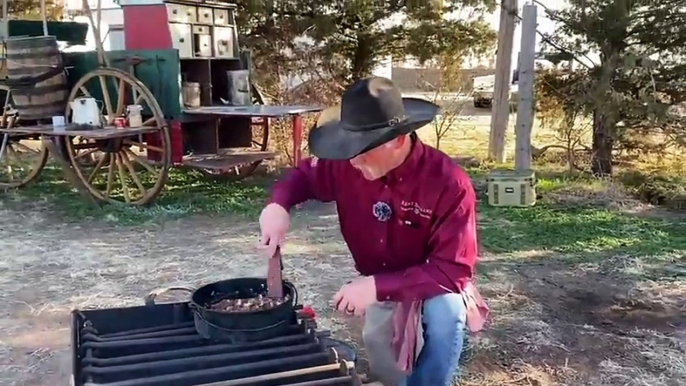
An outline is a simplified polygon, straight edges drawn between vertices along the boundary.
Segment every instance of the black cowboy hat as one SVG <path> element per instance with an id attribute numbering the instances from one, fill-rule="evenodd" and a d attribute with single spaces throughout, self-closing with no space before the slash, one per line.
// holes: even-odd
<path id="1" fill-rule="evenodd" d="M 431 122 L 439 111 L 439 107 L 428 101 L 415 98 L 403 98 L 400 92 L 390 79 L 379 77 L 372 77 L 357 81 L 344 92 L 341 104 L 322 111 L 317 123 L 310 133 L 308 142 L 310 152 L 318 158 L 342 160 L 350 159 L 392 140 L 398 136 L 411 133 Z"/>

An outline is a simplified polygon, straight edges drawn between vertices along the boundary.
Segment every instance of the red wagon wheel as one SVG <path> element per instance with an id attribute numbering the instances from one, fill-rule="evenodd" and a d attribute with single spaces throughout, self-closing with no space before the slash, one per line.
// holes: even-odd
<path id="1" fill-rule="evenodd" d="M 49 153 L 47 148 L 41 139 L 19 134 L 2 133 L 0 137 L 0 189 L 12 189 L 19 188 L 35 180 L 40 174 L 47 162 Z M 10 128 L 17 123 L 19 117 L 13 107 L 10 87 L 0 85 L 0 103 L 2 103 L 2 115 L 0 119 L 0 128 Z"/>
<path id="2" fill-rule="evenodd" d="M 236 181 L 241 180 L 253 174 L 263 161 L 259 160 L 251 163 L 237 165 L 228 171 L 220 171 L 205 169 L 199 170 L 207 177 L 223 180 L 232 181 Z M 251 128 L 252 132 L 251 151 L 267 151 L 269 135 L 269 120 L 266 118 L 253 118 Z M 251 81 L 251 95 L 253 105 L 266 105 L 266 99 L 261 91 Z"/>
<path id="3" fill-rule="evenodd" d="M 79 136 L 67 138 L 66 149 L 71 164 L 79 179 L 90 193 L 100 201 L 114 203 L 124 203 L 132 205 L 143 205 L 151 202 L 159 195 L 166 183 L 171 162 L 170 135 L 162 111 L 157 101 L 147 87 L 129 73 L 114 68 L 98 68 L 82 77 L 73 87 L 69 96 L 69 102 L 79 97 L 102 96 L 103 110 L 101 120 L 104 125 L 112 125 L 115 117 L 123 116 L 127 105 L 134 104 L 143 107 L 143 125 L 157 129 L 151 133 L 104 140 L 95 140 Z M 72 111 L 69 105 L 64 116 L 71 122 Z"/>

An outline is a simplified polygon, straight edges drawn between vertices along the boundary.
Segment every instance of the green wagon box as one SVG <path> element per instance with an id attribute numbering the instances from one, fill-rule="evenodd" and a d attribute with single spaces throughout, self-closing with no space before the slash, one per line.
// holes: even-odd
<path id="1" fill-rule="evenodd" d="M 317 114 L 322 106 L 292 106 L 270 105 L 253 80 L 250 51 L 240 46 L 236 23 L 238 7 L 230 2 L 207 0 L 122 0 L 124 50 L 105 51 L 100 31 L 87 1 L 83 5 L 90 24 L 32 22 L 10 23 L 5 55 L 0 57 L 0 97 L 4 102 L 0 130 L 0 160 L 11 167 L 0 168 L 0 189 L 14 189 L 22 187 L 38 178 L 50 155 L 59 162 L 67 179 L 82 193 L 96 204 L 107 203 L 146 205 L 152 203 L 162 191 L 171 167 L 192 168 L 208 178 L 231 182 L 250 176 L 262 162 L 276 157 L 268 148 L 270 124 L 277 119 L 290 121 L 293 141 L 292 164 L 296 165 L 302 155 L 303 114 Z M 83 51 L 80 47 L 66 53 L 62 46 L 83 45 L 88 31 L 93 32 L 96 49 Z"/>

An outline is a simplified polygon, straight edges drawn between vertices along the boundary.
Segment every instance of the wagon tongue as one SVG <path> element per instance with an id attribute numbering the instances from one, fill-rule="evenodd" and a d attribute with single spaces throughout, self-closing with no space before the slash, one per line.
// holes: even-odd
<path id="1" fill-rule="evenodd" d="M 267 279 L 267 283 L 268 289 L 267 296 L 273 298 L 283 298 L 283 287 L 282 274 L 283 266 L 281 256 L 280 248 L 281 247 L 277 246 L 275 253 L 269 260 L 268 266 Z"/>

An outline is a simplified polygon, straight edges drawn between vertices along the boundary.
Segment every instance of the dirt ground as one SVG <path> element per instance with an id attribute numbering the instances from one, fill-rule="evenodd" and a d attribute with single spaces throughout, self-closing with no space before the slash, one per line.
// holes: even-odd
<path id="1" fill-rule="evenodd" d="M 546 256 L 543 252 L 531 251 L 515 260 L 511 256 L 485 255 L 481 266 L 480 287 L 493 309 L 493 318 L 487 331 L 469 339 L 464 385 L 544 385 L 673 386 L 686 384 L 686 286 L 677 280 L 642 282 L 629 273 L 650 268 L 625 265 L 611 270 L 601 267 L 563 265 L 556 256 Z M 199 284 L 236 276 L 265 275 L 266 266 L 253 249 L 257 234 L 257 223 L 232 219 L 192 218 L 141 229 L 121 228 L 99 224 L 65 224 L 37 213 L 17 212 L 0 207 L 0 303 L 4 305 L 0 318 L 0 385 L 69 385 L 70 371 L 68 314 L 74 308 L 141 305 L 143 296 L 154 288 L 178 284 Z M 297 284 L 302 302 L 316 309 L 320 328 L 331 330 L 336 336 L 359 344 L 360 321 L 331 314 L 328 301 L 338 288 L 355 274 L 346 248 L 338 231 L 335 214 L 331 207 L 306 208 L 296 213 L 289 242 L 284 250 L 286 277 Z M 674 266 L 683 268 L 683 261 L 676 260 Z M 673 278 L 684 277 L 678 271 Z"/>

